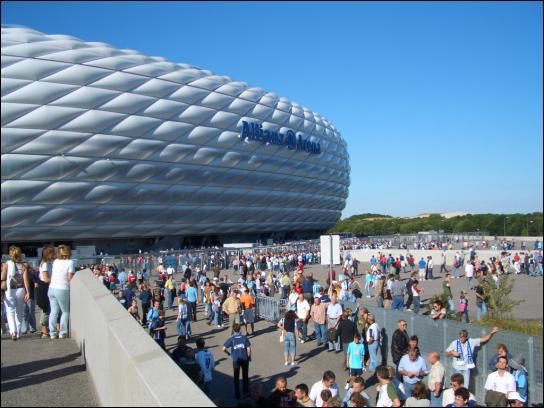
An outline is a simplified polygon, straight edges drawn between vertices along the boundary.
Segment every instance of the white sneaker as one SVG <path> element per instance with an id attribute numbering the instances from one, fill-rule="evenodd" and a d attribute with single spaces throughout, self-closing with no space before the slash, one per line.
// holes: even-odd
<path id="1" fill-rule="evenodd" d="M 293 360 L 290 364 L 291 366 L 295 366 L 295 362 Z"/>
<path id="2" fill-rule="evenodd" d="M 301 345 L 302 344 L 306 342 L 304 340 L 300 340 Z"/>
<path id="3" fill-rule="evenodd" d="M 349 382 L 346 383 L 344 388 L 346 389 L 344 390 L 349 390 L 350 386 Z"/>
<path id="4" fill-rule="evenodd" d="M 289 362 L 287 361 L 285 361 L 284 364 L 286 366 L 288 366 Z"/>
<path id="5" fill-rule="evenodd" d="M 223 328 L 223 326 L 221 325 L 217 325 L 217 328 Z"/>

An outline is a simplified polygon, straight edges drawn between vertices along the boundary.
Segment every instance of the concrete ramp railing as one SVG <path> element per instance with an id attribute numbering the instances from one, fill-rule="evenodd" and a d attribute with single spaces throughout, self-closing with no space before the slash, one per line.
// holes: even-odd
<path id="1" fill-rule="evenodd" d="M 71 336 L 80 346 L 99 401 L 102 406 L 191 406 L 214 407 L 213 403 L 156 343 L 139 324 L 119 303 L 99 281 L 90 270 L 77 271 L 71 282 L 70 297 L 71 319 Z"/>

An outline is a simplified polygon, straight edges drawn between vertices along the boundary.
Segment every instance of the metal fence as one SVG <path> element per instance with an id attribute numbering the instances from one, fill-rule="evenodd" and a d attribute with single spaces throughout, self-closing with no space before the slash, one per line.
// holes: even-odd
<path id="1" fill-rule="evenodd" d="M 445 358 L 445 351 L 452 341 L 458 338 L 459 330 L 466 329 L 469 333 L 469 338 L 480 338 L 489 333 L 490 328 L 448 320 L 434 321 L 428 317 L 366 305 L 363 305 L 374 315 L 382 333 L 382 340 L 381 356 L 383 364 L 393 364 L 390 348 L 392 334 L 398 327 L 398 321 L 402 319 L 408 323 L 408 334 L 417 334 L 419 341 L 419 347 L 423 355 L 435 350 L 440 353 L 442 363 L 446 370 L 446 379 L 453 374 L 452 365 L 452 358 Z M 506 345 L 513 356 L 520 354 L 525 358 L 525 364 L 528 374 L 530 404 L 543 404 L 543 337 L 536 337 L 510 331 L 498 331 L 489 342 L 476 349 L 474 356 L 476 360 L 476 369 L 472 370 L 471 384 L 470 389 L 481 404 L 485 399 L 484 385 L 488 375 L 488 362 L 496 353 L 496 347 L 499 342 Z M 285 314 L 286 299 L 258 296 L 257 301 L 257 315 L 265 320 L 276 322 Z M 355 310 L 356 304 L 349 302 L 343 302 L 344 307 L 349 307 Z"/>

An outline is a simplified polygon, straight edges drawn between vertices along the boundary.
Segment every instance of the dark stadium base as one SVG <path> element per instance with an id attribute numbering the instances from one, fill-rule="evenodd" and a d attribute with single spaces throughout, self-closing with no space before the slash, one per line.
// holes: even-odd
<path id="1" fill-rule="evenodd" d="M 287 231 L 285 232 L 274 232 L 254 234 L 244 234 L 193 236 L 170 236 L 147 238 L 131 238 L 86 240 L 35 242 L 1 242 L 2 254 L 7 254 L 10 245 L 17 245 L 27 257 L 33 258 L 38 256 L 38 249 L 47 244 L 52 244 L 56 246 L 60 244 L 68 244 L 74 249 L 80 246 L 95 246 L 96 254 L 127 254 L 150 251 L 208 248 L 220 247 L 224 244 L 237 243 L 250 243 L 265 246 L 271 243 L 275 244 L 301 240 L 318 239 L 324 231 Z"/>

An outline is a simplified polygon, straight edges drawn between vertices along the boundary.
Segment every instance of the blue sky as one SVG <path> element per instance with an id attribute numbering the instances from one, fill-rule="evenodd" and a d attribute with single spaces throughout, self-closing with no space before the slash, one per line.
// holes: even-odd
<path id="1" fill-rule="evenodd" d="M 273 92 L 308 107 L 333 122 L 348 143 L 351 169 L 351 187 L 343 217 L 366 212 L 405 216 L 428 212 L 465 211 L 477 213 L 507 213 L 543 211 L 543 103 L 542 4 L 538 2 L 258 2 L 121 2 L 2 2 L 2 23 L 25 25 L 48 34 L 68 34 L 86 41 L 106 42 L 116 47 L 135 49 L 151 56 L 163 56 L 174 62 L 192 64 Z"/>

